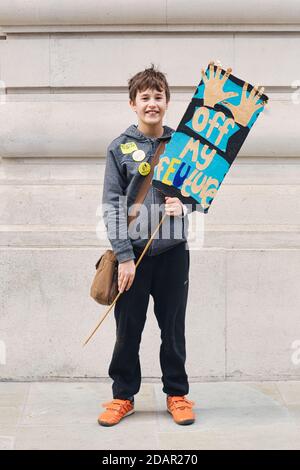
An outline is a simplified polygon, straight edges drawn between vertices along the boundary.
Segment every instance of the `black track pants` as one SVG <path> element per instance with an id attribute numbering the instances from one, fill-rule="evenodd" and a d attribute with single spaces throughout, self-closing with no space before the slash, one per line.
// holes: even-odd
<path id="1" fill-rule="evenodd" d="M 156 256 L 149 256 L 145 255 L 136 270 L 134 281 L 130 289 L 122 293 L 115 305 L 114 312 L 116 323 L 116 341 L 109 369 L 109 375 L 113 380 L 112 390 L 114 398 L 125 399 L 138 393 L 141 383 L 141 370 L 139 356 L 139 350 L 141 338 L 146 319 L 149 296 L 152 295 L 154 302 L 154 311 L 161 333 L 160 362 L 162 372 L 163 392 L 169 395 L 187 395 L 189 390 L 188 378 L 185 369 L 186 352 L 185 345 L 185 316 L 188 293 L 190 256 L 187 242 L 185 241 Z M 139 252 L 135 250 L 135 254 L 139 257 Z"/>

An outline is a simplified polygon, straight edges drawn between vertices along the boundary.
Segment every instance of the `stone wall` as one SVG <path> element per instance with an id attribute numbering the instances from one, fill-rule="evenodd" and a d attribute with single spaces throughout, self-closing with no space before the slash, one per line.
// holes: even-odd
<path id="1" fill-rule="evenodd" d="M 192 380 L 231 380 L 300 378 L 300 365 L 295 358 L 300 347 L 300 203 L 300 94 L 295 86 L 300 86 L 300 4 L 296 0 L 253 2 L 246 9 L 244 1 L 151 1 L 121 1 L 67 0 L 39 1 L 2 0 L 0 7 L 0 76 L 2 87 L 0 106 L 0 352 L 0 378 L 5 379 L 31 379 L 61 377 L 106 377 L 115 337 L 113 312 L 89 344 L 84 349 L 81 344 L 105 310 L 89 298 L 89 289 L 94 273 L 94 265 L 103 250 L 109 247 L 97 209 L 101 201 L 106 149 L 109 142 L 136 119 L 128 105 L 127 82 L 129 77 L 154 62 L 167 75 L 171 88 L 171 103 L 164 123 L 176 128 L 201 75 L 200 71 L 211 59 L 220 60 L 225 67 L 231 66 L 235 75 L 262 86 L 270 99 L 267 109 L 261 114 L 224 182 L 205 220 L 204 246 L 192 245 L 189 300 L 187 315 L 187 372 Z M 151 298 L 141 349 L 143 377 L 160 378 L 159 353 L 160 340 Z M 200 213 L 190 216 L 192 226 L 199 221 Z"/>

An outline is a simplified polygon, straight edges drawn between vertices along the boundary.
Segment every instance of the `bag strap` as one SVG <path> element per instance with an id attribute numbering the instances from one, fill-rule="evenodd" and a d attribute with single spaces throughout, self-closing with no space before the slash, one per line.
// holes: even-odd
<path id="1" fill-rule="evenodd" d="M 139 208 L 142 204 L 145 198 L 150 187 L 154 171 L 154 169 L 157 164 L 159 160 L 160 155 L 164 152 L 166 141 L 161 141 L 157 148 L 155 153 L 151 162 L 151 167 L 150 171 L 146 177 L 144 178 L 140 187 L 137 194 L 134 205 L 134 208 L 131 208 L 131 213 L 127 219 L 128 224 L 134 220 L 138 216 Z"/>

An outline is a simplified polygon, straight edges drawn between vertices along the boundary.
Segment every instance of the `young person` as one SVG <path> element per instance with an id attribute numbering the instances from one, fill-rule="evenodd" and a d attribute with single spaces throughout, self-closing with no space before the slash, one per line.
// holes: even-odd
<path id="1" fill-rule="evenodd" d="M 154 302 L 154 311 L 161 333 L 160 362 L 162 373 L 163 391 L 166 395 L 166 406 L 176 423 L 181 425 L 192 424 L 195 420 L 193 409 L 194 402 L 185 398 L 189 391 L 188 377 L 185 368 L 186 355 L 185 342 L 185 316 L 188 293 L 190 257 L 186 234 L 188 225 L 187 216 L 196 207 L 183 205 L 179 198 L 166 196 L 151 185 L 145 198 L 139 217 L 128 228 L 127 218 L 128 212 L 134 203 L 140 184 L 151 168 L 151 161 L 160 142 L 169 140 L 174 130 L 162 123 L 170 100 L 170 91 L 165 75 L 153 66 L 134 75 L 129 81 L 129 103 L 132 109 L 137 115 L 138 124 L 130 126 L 108 146 L 102 199 L 104 221 L 112 248 L 118 258 L 118 288 L 122 293 L 115 305 L 116 340 L 108 374 L 113 380 L 112 390 L 114 399 L 102 405 L 106 410 L 98 416 L 99 425 L 112 426 L 134 412 L 134 395 L 138 393 L 141 383 L 141 370 L 139 358 L 139 348 L 150 296 L 152 295 Z M 135 263 L 162 217 L 161 208 L 168 215 L 136 270 Z M 168 223 L 168 233 L 165 237 L 163 227 Z"/>

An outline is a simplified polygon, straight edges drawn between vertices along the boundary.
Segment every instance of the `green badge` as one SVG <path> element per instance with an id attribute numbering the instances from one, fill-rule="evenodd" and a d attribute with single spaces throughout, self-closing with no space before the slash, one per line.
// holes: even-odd
<path id="1" fill-rule="evenodd" d="M 151 167 L 149 163 L 147 162 L 143 162 L 139 165 L 138 169 L 139 173 L 143 176 L 145 176 L 149 174 L 151 169 Z"/>
<path id="2" fill-rule="evenodd" d="M 138 150 L 137 146 L 135 142 L 126 142 L 128 143 L 121 144 L 120 147 L 123 154 L 128 154 L 133 152 L 134 151 Z"/>

